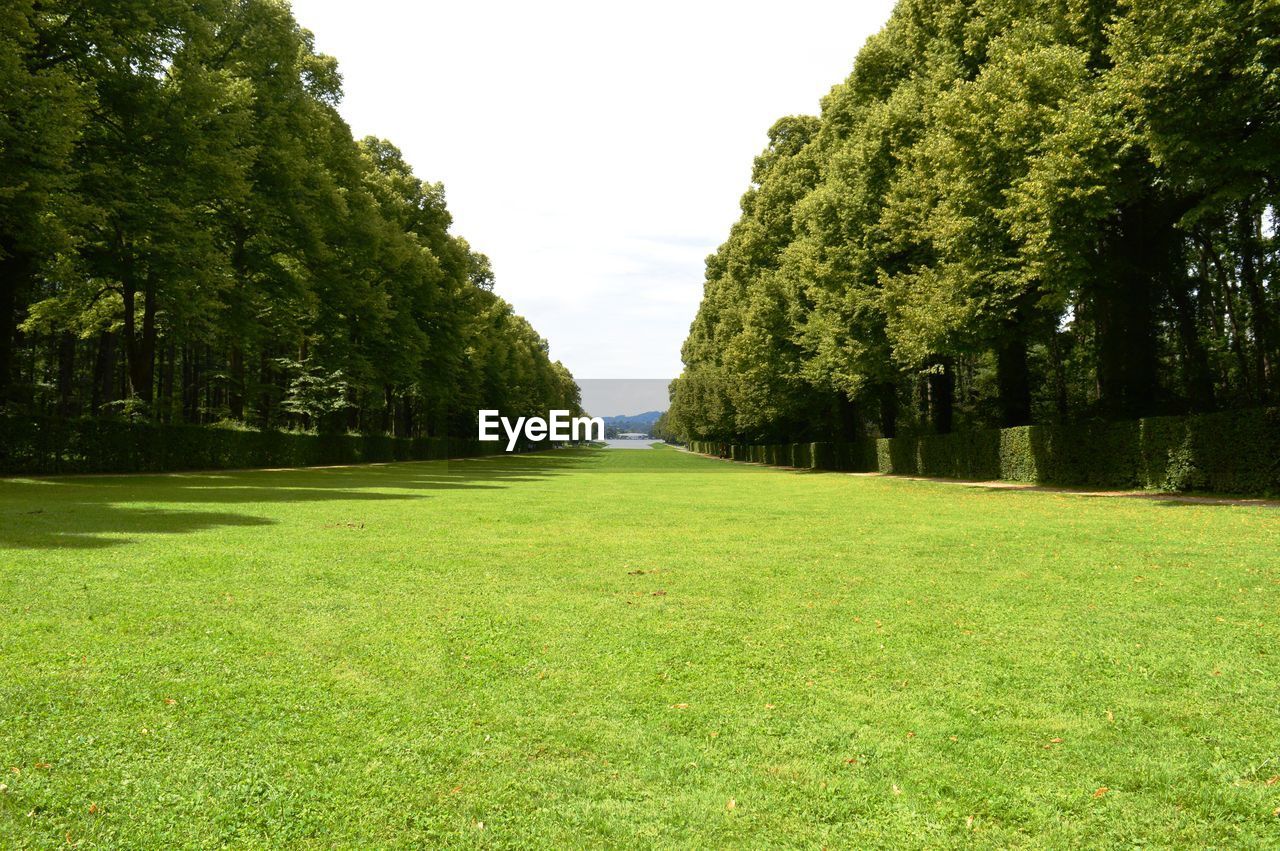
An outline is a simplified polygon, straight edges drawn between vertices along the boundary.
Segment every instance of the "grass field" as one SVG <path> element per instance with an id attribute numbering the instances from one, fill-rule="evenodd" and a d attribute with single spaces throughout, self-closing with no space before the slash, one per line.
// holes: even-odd
<path id="1" fill-rule="evenodd" d="M 664 450 L 645 452 L 589 450 L 487 460 L 295 471 L 0 481 L 0 848 L 79 847 L 706 846 L 718 847 L 1193 846 L 1277 848 L 1280 831 L 1280 510 L 952 487 L 947 484 L 765 469 Z"/>

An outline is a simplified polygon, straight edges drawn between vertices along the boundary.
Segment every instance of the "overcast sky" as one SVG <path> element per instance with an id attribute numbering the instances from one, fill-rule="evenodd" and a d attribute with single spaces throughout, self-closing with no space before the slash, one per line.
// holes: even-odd
<path id="1" fill-rule="evenodd" d="M 551 353 L 580 378 L 672 378 L 680 373 L 679 350 L 701 297 L 704 260 L 726 237 L 768 127 L 781 115 L 818 112 L 820 98 L 848 73 L 861 43 L 884 24 L 893 2 L 647 0 L 643 3 L 585 2 L 412 2 L 401 0 L 293 0 L 295 15 L 316 37 L 318 50 L 337 56 L 346 86 L 342 112 L 357 136 L 378 135 L 398 145 L 421 178 L 444 183 L 456 232 L 493 260 L 497 290 L 550 341 Z"/>

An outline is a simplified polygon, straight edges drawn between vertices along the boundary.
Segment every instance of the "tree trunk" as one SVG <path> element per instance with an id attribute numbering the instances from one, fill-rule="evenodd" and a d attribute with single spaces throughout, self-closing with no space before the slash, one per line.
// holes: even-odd
<path id="1" fill-rule="evenodd" d="M 74 378 L 74 360 L 76 344 L 76 337 L 68 332 L 63 331 L 58 338 L 58 377 L 57 381 L 58 399 L 58 410 L 61 415 L 68 416 L 73 413 Z"/>
<path id="2" fill-rule="evenodd" d="M 265 429 L 270 427 L 272 408 L 271 388 L 273 380 L 271 359 L 265 347 L 260 354 L 260 374 L 259 378 L 261 389 L 258 405 L 259 409 L 258 413 L 260 428 Z"/>
<path id="3" fill-rule="evenodd" d="M 1022 426 L 1031 423 L 1031 400 L 1030 377 L 1027 359 L 1027 345 L 1025 337 L 1018 328 L 1009 328 L 997 351 L 997 379 L 1002 427 Z"/>
<path id="4" fill-rule="evenodd" d="M 15 359 L 15 347 L 20 293 L 28 292 L 35 266 L 34 259 L 8 243 L 0 247 L 0 293 L 0 407 L 10 400 L 16 364 Z"/>
<path id="5" fill-rule="evenodd" d="M 231 349 L 229 363 L 229 369 L 230 377 L 228 389 L 228 402 L 230 417 L 236 420 L 242 420 L 244 416 L 245 378 L 244 352 L 239 343 L 234 343 Z"/>
<path id="6" fill-rule="evenodd" d="M 137 334 L 136 321 L 136 297 L 138 289 L 130 272 L 126 272 L 122 285 L 122 297 L 124 305 L 124 337 L 129 395 L 149 404 L 153 401 L 154 367 L 156 336 L 156 300 L 154 283 L 149 277 L 142 286 L 143 302 L 143 324 L 141 337 Z"/>
<path id="7" fill-rule="evenodd" d="M 413 439 L 415 437 L 414 426 L 413 407 L 411 395 L 407 391 L 402 394 L 401 411 L 402 423 L 401 432 L 401 436 Z"/>
<path id="8" fill-rule="evenodd" d="M 898 412 L 898 405 L 897 388 L 893 382 L 885 382 L 879 385 L 878 393 L 879 411 L 879 421 L 881 436 L 885 438 L 891 438 L 896 437 L 896 428 Z"/>
<path id="9" fill-rule="evenodd" d="M 346 426 L 345 430 L 349 432 L 361 432 L 361 412 L 360 398 L 358 392 L 354 387 L 349 387 L 347 393 L 347 400 L 348 404 L 346 416 Z"/>
<path id="10" fill-rule="evenodd" d="M 1190 278 L 1184 275 L 1173 281 L 1170 287 L 1170 295 L 1174 308 L 1182 356 L 1185 390 L 1191 409 L 1198 411 L 1212 410 L 1214 406 L 1214 385 L 1206 351 L 1200 336 L 1196 320 L 1196 311 L 1190 295 Z"/>
<path id="11" fill-rule="evenodd" d="M 1158 394 L 1158 369 L 1155 336 L 1155 307 L 1162 289 L 1172 277 L 1179 246 L 1173 214 L 1152 199 L 1145 199 L 1122 209 L 1104 243 L 1098 284 L 1094 292 L 1094 312 L 1098 343 L 1098 385 L 1101 405 L 1110 416 L 1132 418 L 1152 413 Z"/>
<path id="12" fill-rule="evenodd" d="M 1055 404 L 1058 417 L 1060 421 L 1067 421 L 1070 415 L 1067 377 L 1062 352 L 1061 333 L 1055 329 L 1050 332 L 1049 343 L 1049 349 L 1053 379 Z"/>
<path id="13" fill-rule="evenodd" d="M 846 394 L 840 393 L 837 401 L 840 426 L 840 439 L 847 442 L 856 441 L 865 436 L 860 409 L 857 402 Z"/>
<path id="14" fill-rule="evenodd" d="M 1212 257 L 1216 269 L 1229 329 L 1230 347 L 1235 357 L 1240 373 L 1242 391 L 1245 397 L 1252 400 L 1257 398 L 1252 391 L 1252 372 L 1243 345 L 1243 337 L 1237 300 L 1238 295 L 1231 281 L 1230 275 L 1215 252 Z"/>
<path id="15" fill-rule="evenodd" d="M 1240 287 L 1249 303 L 1250 323 L 1254 340 L 1254 356 L 1257 385 L 1260 389 L 1260 397 L 1264 402 L 1271 396 L 1273 373 L 1271 345 L 1274 338 L 1270 313 L 1262 287 L 1257 264 L 1260 252 L 1260 238 L 1258 232 L 1258 221 L 1250 204 L 1246 203 L 1241 206 L 1237 220 L 1240 257 Z"/>
<path id="16" fill-rule="evenodd" d="M 947 434 L 951 432 L 953 423 L 955 376 L 951 361 L 948 359 L 941 362 L 941 369 L 929 373 L 927 377 L 929 417 L 935 434 Z"/>
<path id="17" fill-rule="evenodd" d="M 115 400 L 114 385 L 116 338 L 115 332 L 103 331 L 99 339 L 98 349 L 95 361 L 92 406 L 94 415 L 101 413 L 102 408 Z"/>
<path id="18" fill-rule="evenodd" d="M 165 422 L 172 422 L 175 409 L 174 399 L 177 349 L 171 334 L 166 342 L 164 360 L 164 366 L 161 377 L 161 390 L 163 406 L 163 417 Z"/>
<path id="19" fill-rule="evenodd" d="M 197 387 L 198 375 L 194 351 L 191 346 L 184 346 L 182 353 L 182 377 L 181 381 L 182 413 L 183 422 L 195 423 L 198 405 L 198 392 Z"/>
<path id="20" fill-rule="evenodd" d="M 156 323 L 157 305 L 156 282 L 150 275 L 145 283 L 144 300 L 143 332 L 140 349 L 141 361 L 139 374 L 141 379 L 143 400 L 149 404 L 153 402 L 155 387 L 155 365 L 157 346 L 157 330 Z"/>

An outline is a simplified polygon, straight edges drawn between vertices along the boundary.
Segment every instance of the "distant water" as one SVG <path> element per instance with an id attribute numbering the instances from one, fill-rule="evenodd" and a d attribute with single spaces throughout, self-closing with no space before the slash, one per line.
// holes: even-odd
<path id="1" fill-rule="evenodd" d="M 651 449 L 653 443 L 658 442 L 651 439 L 609 439 L 605 441 L 606 448 L 617 449 Z"/>

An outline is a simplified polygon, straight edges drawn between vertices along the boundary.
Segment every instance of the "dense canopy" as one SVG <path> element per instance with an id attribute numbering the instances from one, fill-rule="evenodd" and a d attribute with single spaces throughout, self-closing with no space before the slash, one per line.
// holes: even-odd
<path id="1" fill-rule="evenodd" d="M 704 298 L 686 343 L 667 430 L 695 439 L 762 443 L 1051 422 L 1210 410 L 1274 403 L 1280 393 L 1280 250 L 1276 235 L 1280 174 L 1280 3 L 1269 0 L 900 0 L 888 24 L 861 49 L 851 75 L 823 100 L 821 117 L 785 117 L 773 125 L 728 240 L 708 259 Z"/>
<path id="2" fill-rule="evenodd" d="M 546 342 L 494 292 L 489 261 L 450 231 L 442 186 L 417 179 L 395 146 L 378 138 L 355 140 L 335 109 L 343 93 L 336 62 L 317 51 L 281 0 L 11 0 L 0 11 L 0 404 L 12 413 L 112 416 L 168 422 L 240 421 L 251 425 L 420 435 L 474 434 L 477 407 L 495 407 L 514 415 L 577 406 L 578 390 L 566 368 L 549 360 Z"/>

